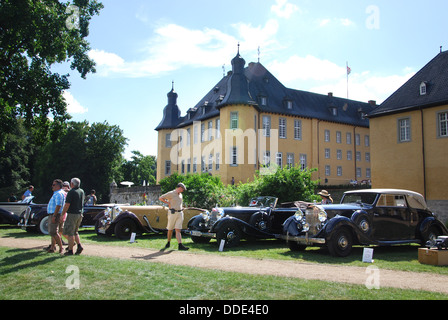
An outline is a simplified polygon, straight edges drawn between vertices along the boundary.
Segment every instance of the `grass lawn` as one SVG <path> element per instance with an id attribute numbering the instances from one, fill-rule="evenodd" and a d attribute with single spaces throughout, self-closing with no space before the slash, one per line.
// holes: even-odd
<path id="1" fill-rule="evenodd" d="M 171 300 L 175 299 L 212 300 L 230 299 L 245 300 L 313 300 L 317 299 L 360 300 L 413 300 L 448 299 L 448 295 L 419 291 L 382 288 L 378 290 L 370 290 L 363 286 L 271 276 L 259 276 L 161 264 L 144 261 L 125 260 L 83 256 L 61 257 L 56 254 L 48 254 L 41 250 L 28 250 L 0 247 L 0 300 L 33 299 L 52 299 L 137 300 L 144 299 Z M 312 263 L 324 263 L 366 266 L 361 260 L 362 248 L 356 248 L 352 256 L 343 259 L 330 257 L 324 249 L 313 249 L 298 253 L 292 253 L 280 241 L 243 241 L 240 247 L 219 254 L 275 259 L 292 259 Z M 380 268 L 448 274 L 448 268 L 422 265 L 417 260 L 417 246 L 407 246 L 396 248 L 376 248 L 374 253 L 375 265 Z M 87 245 L 89 243 L 126 246 L 139 246 L 160 249 L 165 245 L 165 235 L 145 235 L 137 238 L 137 243 L 132 244 L 114 238 L 98 237 L 92 229 L 82 230 L 81 239 Z M 28 233 L 16 228 L 2 227 L 0 231 L 0 237 L 31 238 L 49 239 L 49 236 Z M 205 254 L 218 254 L 217 245 L 213 243 L 200 245 L 192 243 L 190 237 L 184 237 L 186 245 L 191 247 L 190 251 Z M 72 279 L 79 279 L 79 288 L 70 289 L 76 282 Z"/>

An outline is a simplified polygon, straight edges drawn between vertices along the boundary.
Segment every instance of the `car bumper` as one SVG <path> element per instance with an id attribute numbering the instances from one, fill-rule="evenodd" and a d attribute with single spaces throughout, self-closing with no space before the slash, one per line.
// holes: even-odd
<path id="1" fill-rule="evenodd" d="M 216 233 L 206 232 L 204 232 L 196 230 L 189 230 L 184 233 L 191 235 L 189 236 L 201 237 L 212 238 L 216 238 Z"/>
<path id="2" fill-rule="evenodd" d="M 300 244 L 309 245 L 317 244 L 322 245 L 326 243 L 326 242 L 325 238 L 314 238 L 307 236 L 309 235 L 301 236 L 297 236 L 283 235 L 278 236 L 283 240 L 296 242 Z"/>

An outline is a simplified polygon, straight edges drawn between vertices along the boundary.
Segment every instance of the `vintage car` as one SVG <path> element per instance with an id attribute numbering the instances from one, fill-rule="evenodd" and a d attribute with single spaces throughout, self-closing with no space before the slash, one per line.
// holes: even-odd
<path id="1" fill-rule="evenodd" d="M 344 257 L 350 255 L 353 245 L 389 245 L 411 243 L 417 243 L 425 245 L 427 241 L 436 239 L 441 235 L 448 235 L 448 229 L 435 216 L 428 208 L 422 194 L 406 190 L 388 189 L 365 189 L 367 190 L 349 191 L 344 193 L 340 204 L 322 205 L 309 204 L 306 208 L 298 209 L 296 213 L 285 222 L 282 238 L 286 240 L 290 249 L 295 251 L 303 250 L 308 246 L 327 246 L 331 255 Z"/>
<path id="2" fill-rule="evenodd" d="M 159 205 L 152 205 L 148 206 L 116 206 L 109 208 L 100 214 L 95 218 L 96 222 L 95 228 L 98 234 L 106 235 L 110 236 L 114 234 L 121 239 L 129 239 L 132 233 L 140 234 L 145 233 L 155 233 L 166 232 L 167 218 L 170 213 L 167 207 Z M 206 210 L 195 208 L 187 208 L 183 210 L 184 214 L 184 220 L 183 231 L 185 231 L 190 218 Z"/>
<path id="3" fill-rule="evenodd" d="M 29 196 L 23 200 L 16 202 L 0 202 L 0 224 L 5 224 L 16 225 L 19 223 L 20 219 L 25 213 L 28 206 L 32 204 L 33 196 Z"/>
<path id="4" fill-rule="evenodd" d="M 222 207 L 213 208 L 211 212 L 204 212 L 190 220 L 188 224 L 188 229 L 192 239 L 196 243 L 204 243 L 208 242 L 213 238 L 217 239 L 219 245 L 224 240 L 224 247 L 232 247 L 237 246 L 241 238 L 257 238 L 261 239 L 276 238 L 282 234 L 282 229 L 284 221 L 296 212 L 297 208 L 288 204 L 277 205 L 278 198 L 267 196 L 261 196 L 251 200 L 248 207 Z"/>
<path id="5" fill-rule="evenodd" d="M 27 231 L 37 231 L 44 234 L 48 234 L 48 222 L 50 217 L 47 212 L 47 204 L 35 204 L 28 206 L 24 215 L 20 219 L 18 225 L 23 229 Z M 88 206 L 84 206 L 83 219 L 81 223 L 81 227 L 94 227 L 96 222 L 94 219 L 97 215 L 105 210 L 109 207 L 115 204 L 101 204 L 103 205 Z"/>

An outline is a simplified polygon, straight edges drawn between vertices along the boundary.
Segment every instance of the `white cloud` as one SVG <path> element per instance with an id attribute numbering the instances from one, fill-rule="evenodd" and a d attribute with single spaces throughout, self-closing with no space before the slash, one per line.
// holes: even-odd
<path id="1" fill-rule="evenodd" d="M 70 92 L 66 91 L 64 91 L 63 94 L 63 96 L 67 104 L 67 112 L 70 114 L 82 114 L 88 112 L 88 109 L 82 106 L 73 96 Z"/>
<path id="2" fill-rule="evenodd" d="M 347 27 L 354 26 L 355 24 L 353 21 L 347 18 L 322 18 L 324 19 L 319 19 L 318 18 L 317 23 L 319 27 L 334 26 L 340 26 Z"/>
<path id="3" fill-rule="evenodd" d="M 347 81 L 346 66 L 337 64 L 328 60 L 323 60 L 310 55 L 302 57 L 296 55 L 283 62 L 275 61 L 267 67 L 285 86 L 295 89 L 309 91 L 324 94 L 331 92 L 336 96 L 345 98 L 347 95 Z M 379 105 L 403 84 L 415 74 L 410 68 L 405 68 L 401 74 L 389 75 L 372 75 L 370 71 L 364 71 L 356 72 L 352 67 L 352 72 L 349 76 L 348 87 L 348 94 L 350 99 L 362 101 L 375 100 Z"/>
<path id="4" fill-rule="evenodd" d="M 97 64 L 98 75 L 105 76 L 118 75 L 128 77 L 140 77 L 155 76 L 178 69 L 185 66 L 196 67 L 218 67 L 229 61 L 229 57 L 236 55 L 237 43 L 240 43 L 242 51 L 252 51 L 256 53 L 258 46 L 262 46 L 265 53 L 275 43 L 275 39 L 279 26 L 276 20 L 271 19 L 263 26 L 254 26 L 250 24 L 238 23 L 232 25 L 236 32 L 237 36 L 228 34 L 216 29 L 206 28 L 200 30 L 188 28 L 174 24 L 163 25 L 154 31 L 155 35 L 142 46 L 141 53 L 146 57 L 142 60 L 126 61 L 115 53 L 111 53 L 96 49 L 90 51 L 89 55 Z"/>
<path id="5" fill-rule="evenodd" d="M 305 80 L 311 80 L 324 81 L 337 79 L 344 76 L 346 69 L 328 60 L 322 60 L 313 56 L 309 55 L 302 57 L 295 55 L 283 62 L 275 61 L 269 65 L 269 70 L 282 81 Z"/>
<path id="6" fill-rule="evenodd" d="M 297 11 L 301 12 L 300 11 L 300 8 L 294 4 L 288 3 L 288 0 L 276 0 L 276 4 L 271 6 L 271 11 L 275 13 L 278 17 L 283 18 L 289 19 L 292 14 Z"/>

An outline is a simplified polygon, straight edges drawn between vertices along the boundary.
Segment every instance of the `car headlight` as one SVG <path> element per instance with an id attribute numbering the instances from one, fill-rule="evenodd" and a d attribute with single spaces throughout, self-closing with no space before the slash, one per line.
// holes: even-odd
<path id="1" fill-rule="evenodd" d="M 301 229 L 305 232 L 309 231 L 310 227 L 308 223 L 305 222 L 303 225 L 303 229 Z"/>
<path id="2" fill-rule="evenodd" d="M 210 219 L 210 215 L 209 211 L 204 211 L 206 212 L 201 212 L 201 215 L 205 222 L 206 220 L 206 222 Z"/>
<path id="3" fill-rule="evenodd" d="M 325 222 L 327 219 L 327 213 L 324 211 L 326 210 L 320 209 L 318 213 L 318 218 L 320 222 Z"/>
<path id="4" fill-rule="evenodd" d="M 303 217 L 304 216 L 302 211 L 301 210 L 297 210 L 295 213 L 294 217 L 296 220 L 297 221 L 302 221 Z"/>

